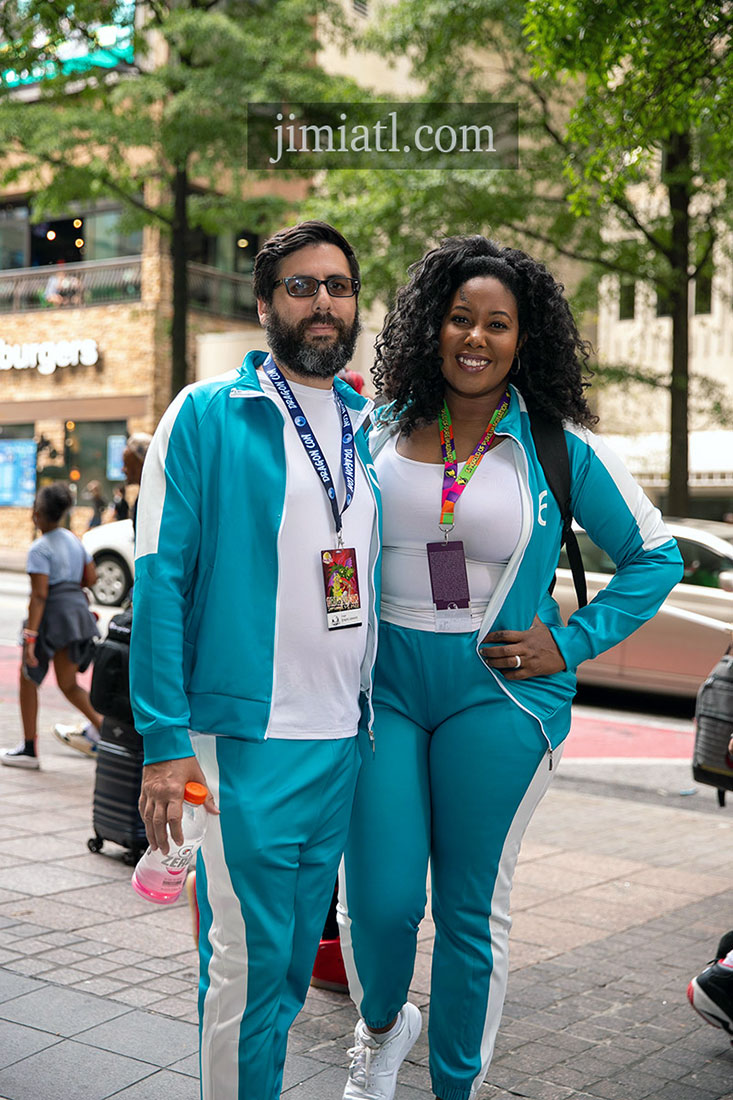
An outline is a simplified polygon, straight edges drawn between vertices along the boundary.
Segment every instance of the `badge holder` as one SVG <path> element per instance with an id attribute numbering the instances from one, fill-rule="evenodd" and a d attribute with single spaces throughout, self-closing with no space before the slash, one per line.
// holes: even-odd
<path id="1" fill-rule="evenodd" d="M 469 588 L 463 541 L 447 541 L 448 529 L 441 527 L 444 532 L 444 541 L 427 544 L 427 554 L 433 600 L 435 607 L 436 632 L 468 632 L 472 631 Z"/>
<path id="2" fill-rule="evenodd" d="M 362 625 L 363 615 L 360 599 L 359 582 L 355 548 L 347 548 L 342 546 L 321 551 L 327 619 L 327 626 L 329 630 Z"/>

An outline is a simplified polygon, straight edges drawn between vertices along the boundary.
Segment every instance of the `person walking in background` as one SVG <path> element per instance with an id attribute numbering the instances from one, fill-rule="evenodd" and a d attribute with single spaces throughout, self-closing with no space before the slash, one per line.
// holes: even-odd
<path id="1" fill-rule="evenodd" d="M 97 578 L 94 564 L 78 538 L 60 524 L 72 504 L 72 497 L 67 485 L 58 483 L 42 488 L 37 495 L 33 512 L 34 525 L 42 532 L 29 549 L 27 563 L 31 586 L 28 616 L 24 625 L 19 695 L 24 741 L 15 748 L 2 753 L 0 763 L 6 766 L 38 769 L 37 737 L 38 691 L 52 660 L 58 685 L 68 700 L 85 715 L 94 733 L 89 739 L 91 746 L 101 727 L 101 718 L 92 707 L 87 693 L 77 682 L 77 672 L 84 671 L 91 661 L 94 637 L 99 633 L 82 586 L 94 584 Z"/>
<path id="2" fill-rule="evenodd" d="M 122 458 L 122 470 L 125 477 L 126 486 L 139 486 L 141 482 L 142 472 L 149 447 L 153 437 L 149 433 L 137 432 L 129 435 Z M 135 528 L 136 526 L 136 518 L 138 498 L 136 497 L 129 514 Z"/>
<path id="3" fill-rule="evenodd" d="M 130 510 L 129 504 L 126 498 L 125 485 L 115 488 L 113 495 L 113 499 L 109 507 L 106 518 L 106 522 L 117 522 L 129 518 Z"/>
<path id="4" fill-rule="evenodd" d="M 254 261 L 254 289 L 270 352 L 251 351 L 238 371 L 185 388 L 168 408 L 155 434 L 143 471 L 137 522 L 136 574 L 131 654 L 131 695 L 136 728 L 144 737 L 145 763 L 140 808 L 151 846 L 168 852 L 168 833 L 181 844 L 181 808 L 185 783 L 194 779 L 208 786 L 210 819 L 196 865 L 196 890 L 199 909 L 201 1089 L 203 1100 L 276 1100 L 280 1095 L 289 1026 L 303 1006 L 345 839 L 360 761 L 357 731 L 366 739 L 375 648 L 379 557 L 378 496 L 363 426 L 372 405 L 334 375 L 351 360 L 358 331 L 359 268 L 352 247 L 334 227 L 314 220 L 283 230 L 266 242 Z"/>
<path id="5" fill-rule="evenodd" d="M 588 429 L 595 420 L 584 398 L 582 372 L 587 353 L 560 287 L 545 268 L 526 254 L 474 236 L 447 240 L 414 265 L 377 342 L 376 387 L 392 403 L 379 408 L 370 443 L 384 504 L 381 626 L 374 692 L 376 752 L 362 763 L 341 880 L 339 923 L 350 990 L 360 1012 L 344 1100 L 392 1100 L 400 1064 L 420 1034 L 421 1011 L 407 1001 L 430 864 L 434 922 L 430 1015 L 430 1068 L 434 1093 L 439 1100 L 474 1099 L 488 1071 L 503 1005 L 508 971 L 509 894 L 522 836 L 555 771 L 568 730 L 578 664 L 619 642 L 654 614 L 682 573 L 681 557 L 659 514 L 613 454 Z M 539 414 L 558 425 L 568 455 L 572 513 L 618 566 L 608 586 L 564 624 L 549 591 L 560 552 L 562 517 L 537 454 L 529 416 Z"/>
<path id="6" fill-rule="evenodd" d="M 122 458 L 122 467 L 126 486 L 139 486 L 144 462 L 152 437 L 149 433 L 139 432 L 133 434 L 128 438 Z M 59 741 L 69 747 L 86 754 L 96 754 L 96 736 L 94 727 L 88 722 L 56 723 L 52 731 Z M 137 496 L 130 510 L 128 506 L 128 516 L 119 515 L 119 518 L 131 518 L 134 530 L 136 523 Z M 127 502 L 123 495 L 123 501 L 127 507 Z"/>
<path id="7" fill-rule="evenodd" d="M 94 480 L 89 482 L 86 488 L 86 492 L 90 496 L 93 510 L 93 514 L 88 525 L 88 529 L 90 530 L 100 525 L 106 508 L 107 504 L 101 493 L 101 486 L 99 481 Z"/>

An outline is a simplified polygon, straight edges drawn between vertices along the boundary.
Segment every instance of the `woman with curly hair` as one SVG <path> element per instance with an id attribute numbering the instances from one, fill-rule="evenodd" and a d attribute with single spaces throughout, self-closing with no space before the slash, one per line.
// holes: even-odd
<path id="1" fill-rule="evenodd" d="M 488 1072 L 507 982 L 510 885 L 523 833 L 551 779 L 568 732 L 578 664 L 615 645 L 652 616 L 682 573 L 681 558 L 659 514 L 613 454 L 588 430 L 595 420 L 584 398 L 583 371 L 588 355 L 560 286 L 542 265 L 522 252 L 473 236 L 448 239 L 413 266 L 377 342 L 376 386 L 391 403 L 381 407 L 371 441 L 384 507 L 381 627 L 374 691 L 374 750 L 364 754 L 341 882 L 339 920 L 350 989 L 360 1013 L 344 1100 L 392 1100 L 399 1066 L 421 1031 L 421 1014 L 407 999 L 430 866 L 435 927 L 430 1008 L 430 1067 L 434 1094 L 441 1100 L 473 1099 Z M 564 624 L 549 591 L 559 559 L 562 519 L 535 450 L 529 415 L 562 424 L 570 463 L 572 513 L 616 562 L 618 572 L 603 591 Z"/>

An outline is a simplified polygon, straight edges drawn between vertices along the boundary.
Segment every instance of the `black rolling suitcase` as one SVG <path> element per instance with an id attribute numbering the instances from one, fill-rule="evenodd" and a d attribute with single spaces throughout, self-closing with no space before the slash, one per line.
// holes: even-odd
<path id="1" fill-rule="evenodd" d="M 724 655 L 700 687 L 697 698 L 695 717 L 696 721 L 695 741 L 693 755 L 693 775 L 695 780 L 717 788 L 719 805 L 725 805 L 725 792 L 733 789 L 733 760 L 728 752 L 728 745 L 733 732 L 733 653 Z"/>
<path id="2" fill-rule="evenodd" d="M 94 836 L 89 839 L 88 846 L 91 851 L 99 853 L 105 840 L 111 840 L 125 848 L 124 862 L 134 865 L 148 846 L 144 826 L 138 809 L 143 763 L 142 738 L 131 725 L 104 717 L 96 761 L 96 774 L 93 803 L 93 822 Z"/>

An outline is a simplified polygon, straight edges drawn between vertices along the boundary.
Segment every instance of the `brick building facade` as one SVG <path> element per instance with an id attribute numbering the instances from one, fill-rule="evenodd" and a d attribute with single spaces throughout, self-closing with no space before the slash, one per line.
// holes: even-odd
<path id="1" fill-rule="evenodd" d="M 170 398 L 171 272 L 167 249 L 155 230 L 143 231 L 141 254 L 116 260 L 66 265 L 59 270 L 75 291 L 58 304 L 49 303 L 48 281 L 57 268 L 4 269 L 0 274 L 0 440 L 34 439 L 38 448 L 37 487 L 58 478 L 76 485 L 78 503 L 72 513 L 72 528 L 81 534 L 93 513 L 85 488 L 91 479 L 100 481 L 107 501 L 122 475 L 110 476 L 109 442 L 136 431 L 153 431 Z M 196 336 L 202 333 L 253 329 L 257 324 L 248 276 L 191 265 L 192 307 L 189 317 L 189 365 L 191 378 L 196 376 Z M 29 506 L 0 505 L 0 547 L 24 549 L 34 536 Z M 238 364 L 221 363 L 222 372 Z"/>

